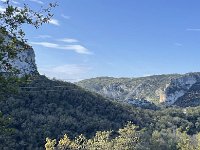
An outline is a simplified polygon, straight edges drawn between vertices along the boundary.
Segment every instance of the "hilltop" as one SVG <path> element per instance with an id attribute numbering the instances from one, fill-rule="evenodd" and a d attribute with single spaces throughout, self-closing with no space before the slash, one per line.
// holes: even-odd
<path id="1" fill-rule="evenodd" d="M 95 92 L 103 96 L 111 99 L 115 101 L 137 105 L 155 104 L 157 105 L 162 104 L 167 105 L 190 106 L 190 103 L 192 103 L 192 106 L 196 106 L 200 104 L 200 98 L 198 94 L 200 89 L 199 85 L 200 79 L 200 73 L 189 73 L 185 74 L 179 74 L 157 75 L 144 77 L 134 78 L 122 78 L 102 77 L 94 78 L 81 81 L 76 84 L 92 92 Z M 185 97 L 187 97 L 187 100 L 181 100 Z M 195 96 L 191 96 L 195 94 L 196 92 Z"/>

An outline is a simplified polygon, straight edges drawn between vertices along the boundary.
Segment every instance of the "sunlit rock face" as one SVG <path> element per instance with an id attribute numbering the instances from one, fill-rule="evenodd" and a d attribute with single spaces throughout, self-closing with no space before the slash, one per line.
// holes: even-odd
<path id="1" fill-rule="evenodd" d="M 105 97 L 113 99 L 115 101 L 126 102 L 124 103 L 144 105 L 148 102 L 150 102 L 155 104 L 174 105 L 178 99 L 181 105 L 181 98 L 191 94 L 191 89 L 196 83 L 200 82 L 200 73 L 190 73 L 186 74 L 159 75 L 137 78 L 119 78 L 103 77 L 90 79 L 81 81 L 76 84 L 90 91 L 95 92 Z M 194 98 L 190 97 L 187 101 L 187 102 Z"/>
<path id="2" fill-rule="evenodd" d="M 189 77 L 189 75 L 185 75 L 185 76 L 172 80 L 168 87 L 166 88 L 164 92 L 165 92 L 165 97 L 164 102 L 169 105 L 174 104 L 178 99 L 179 98 L 186 94 L 189 89 L 198 81 L 198 78 L 194 76 L 190 75 Z"/>
<path id="3" fill-rule="evenodd" d="M 16 54 L 12 57 L 8 57 L 8 54 L 6 53 L 4 53 L 3 58 L 4 59 L 0 61 L 0 72 L 1 74 L 14 74 L 19 77 L 22 77 L 26 75 L 34 75 L 38 74 L 37 67 L 35 61 L 35 54 L 33 49 L 29 46 L 27 46 L 27 48 L 20 49 L 23 47 L 20 45 L 18 45 L 17 49 L 19 49 Z M 11 65 L 12 70 L 4 68 L 5 64 L 3 61 L 7 61 L 6 62 L 10 67 Z M 7 36 L 4 43 L 10 42 L 9 41 L 9 36 Z M 13 73 L 13 68 L 16 71 Z"/>
<path id="4" fill-rule="evenodd" d="M 37 74 L 37 68 L 35 62 L 35 56 L 34 52 L 32 48 L 28 49 L 22 51 L 19 51 L 15 57 L 11 59 L 7 59 L 7 56 L 5 54 L 5 59 L 9 60 L 7 61 L 12 67 L 13 68 L 18 71 L 17 72 L 16 75 L 20 77 L 27 75 L 33 75 Z M 7 72 L 11 72 L 7 70 L 6 71 L 3 67 L 2 69 L 1 67 L 0 72 L 6 73 Z"/>

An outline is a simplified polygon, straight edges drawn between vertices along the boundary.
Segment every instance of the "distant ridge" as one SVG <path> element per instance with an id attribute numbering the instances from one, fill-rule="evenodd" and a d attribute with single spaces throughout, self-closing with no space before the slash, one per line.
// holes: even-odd
<path id="1" fill-rule="evenodd" d="M 90 91 L 95 92 L 103 96 L 119 102 L 127 103 L 135 105 L 146 105 L 148 102 L 152 104 L 176 105 L 183 106 L 190 106 L 190 102 L 195 98 L 186 96 L 193 91 L 195 85 L 200 82 L 200 72 L 190 72 L 192 73 L 180 74 L 172 74 L 154 75 L 145 77 L 125 78 L 101 77 L 83 80 L 76 84 Z M 195 101 L 195 106 L 200 104 L 199 96 Z M 200 92 L 200 86 L 198 86 L 196 90 L 197 93 Z M 188 97 L 188 99 L 183 101 L 183 97 Z M 182 104 L 186 102 L 188 104 Z"/>

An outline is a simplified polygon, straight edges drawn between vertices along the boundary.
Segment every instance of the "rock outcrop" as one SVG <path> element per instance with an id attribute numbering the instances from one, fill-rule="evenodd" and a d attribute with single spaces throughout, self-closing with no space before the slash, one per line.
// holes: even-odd
<path id="1" fill-rule="evenodd" d="M 35 54 L 33 48 L 29 47 L 31 46 L 25 46 L 28 47 L 24 49 L 24 47 L 22 50 L 22 45 L 18 45 L 16 49 L 16 53 L 13 57 L 9 57 L 7 52 L 2 52 L 3 56 L 3 58 L 0 62 L 0 73 L 3 74 L 8 74 L 13 73 L 13 70 L 15 70 L 15 75 L 19 76 L 17 77 L 22 77 L 26 75 L 33 75 L 38 74 L 37 67 L 35 61 Z M 4 42 L 5 40 L 4 44 L 6 44 L 9 42 L 10 38 L 9 36 L 6 36 Z M 12 69 L 5 69 L 5 67 L 2 67 L 5 65 L 5 61 L 11 68 Z"/>
<path id="2" fill-rule="evenodd" d="M 121 102 L 139 104 L 143 105 L 146 101 L 151 103 L 158 104 L 172 105 L 176 103 L 176 101 L 187 95 L 189 90 L 191 89 L 193 85 L 200 81 L 200 73 L 190 73 L 182 75 L 178 74 L 164 75 L 158 75 L 139 78 L 113 78 L 107 77 L 95 78 L 81 81 L 76 84 L 90 91 L 95 92 L 99 94 L 108 98 L 110 98 L 116 101 L 116 100 Z M 179 100 L 179 104 L 181 103 Z M 139 101 L 141 102 L 136 102 Z"/>
<path id="3" fill-rule="evenodd" d="M 8 59 L 7 63 L 11 65 L 12 67 L 13 68 L 17 70 L 17 76 L 21 77 L 27 75 L 33 75 L 37 74 L 37 68 L 35 62 L 35 56 L 34 52 L 32 48 L 28 49 L 22 51 L 19 51 L 14 58 L 10 59 Z M 7 73 L 8 71 L 8 73 L 11 72 L 6 70 L 2 68 L 0 70 L 1 73 Z"/>
<path id="4" fill-rule="evenodd" d="M 179 98 L 186 94 L 189 89 L 199 80 L 199 76 L 197 77 L 196 77 L 191 74 L 185 74 L 187 75 L 172 80 L 164 91 L 165 94 L 165 98 L 163 99 L 164 103 L 165 103 L 169 105 L 174 104 L 178 99 Z"/>

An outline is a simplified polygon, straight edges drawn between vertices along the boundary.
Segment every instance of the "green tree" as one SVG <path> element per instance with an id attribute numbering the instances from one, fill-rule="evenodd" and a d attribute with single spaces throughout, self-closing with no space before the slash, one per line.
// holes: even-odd
<path id="1" fill-rule="evenodd" d="M 57 147 L 59 148 L 57 149 L 64 150 L 71 149 L 77 146 L 76 145 L 73 141 L 72 142 L 66 134 L 65 134 L 63 138 L 60 139 Z"/>
<path id="2" fill-rule="evenodd" d="M 136 131 L 138 127 L 134 125 L 130 122 L 128 122 L 128 123 L 124 128 L 120 129 L 119 128 L 118 134 L 119 132 L 119 136 L 114 139 L 113 140 L 114 144 L 114 148 L 116 149 L 127 150 L 132 150 L 136 149 L 137 146 L 136 146 L 139 141 L 139 133 L 140 132 Z"/>
<path id="3" fill-rule="evenodd" d="M 197 147 L 196 150 L 200 150 L 200 134 L 199 132 L 196 136 L 197 143 Z"/>
<path id="4" fill-rule="evenodd" d="M 189 135 L 186 135 L 188 134 L 184 131 L 185 132 L 181 132 L 178 130 L 177 129 L 178 143 L 177 145 L 178 149 L 183 150 L 196 150 L 196 148 L 194 144 L 192 143 L 193 141 Z"/>
<path id="5" fill-rule="evenodd" d="M 40 7 L 42 8 L 38 11 L 33 10 L 28 4 L 24 3 L 22 7 L 18 7 L 11 4 L 10 0 L 5 1 L 7 2 L 1 2 L 3 7 L 5 8 L 5 10 L 0 12 L 0 56 L 1 68 L 5 70 L 6 71 L 11 71 L 9 70 L 15 71 L 13 67 L 8 63 L 8 59 L 14 57 L 18 51 L 23 50 L 29 47 L 26 43 L 27 43 L 27 39 L 25 37 L 25 33 L 22 27 L 24 25 L 30 25 L 37 29 L 38 28 L 44 24 L 49 22 L 53 15 L 51 12 L 52 8 L 56 7 L 58 3 L 49 3 L 49 4 L 46 8 Z"/>
<path id="6" fill-rule="evenodd" d="M 55 150 L 56 140 L 52 140 L 48 138 L 46 138 L 46 142 L 45 147 L 46 150 Z"/>
<path id="7" fill-rule="evenodd" d="M 92 150 L 111 150 L 112 148 L 112 146 L 109 138 L 111 133 L 110 131 L 98 131 L 95 136 L 94 138 L 88 140 L 87 147 L 87 149 Z"/>
<path id="8" fill-rule="evenodd" d="M 137 127 L 130 122 L 123 128 L 118 130 L 118 136 L 114 137 L 112 137 L 112 132 L 114 131 L 100 131 L 96 132 L 96 135 L 92 138 L 87 140 L 83 135 L 81 135 L 77 137 L 73 140 L 70 140 L 68 136 L 65 133 L 64 137 L 59 140 L 58 145 L 56 145 L 56 140 L 52 140 L 48 138 L 47 138 L 45 146 L 46 150 L 55 150 L 53 149 L 62 150 L 133 150 L 137 149 L 137 145 L 139 142 L 139 137 L 140 131 L 136 131 Z"/>
<path id="9" fill-rule="evenodd" d="M 27 44 L 27 40 L 25 37 L 25 33 L 22 27 L 24 25 L 30 25 L 37 29 L 42 25 L 49 22 L 53 15 L 51 12 L 52 8 L 56 7 L 58 5 L 55 3 L 51 3 L 45 8 L 41 7 L 40 11 L 35 11 L 28 5 L 24 3 L 22 7 L 13 6 L 10 0 L 3 2 L 1 0 L 1 6 L 5 8 L 4 11 L 0 11 L 0 71 L 4 70 L 6 72 L 12 72 L 14 73 L 18 71 L 9 64 L 9 59 L 15 57 L 18 52 L 30 47 Z M 0 111 L 0 149 L 12 149 L 16 148 L 15 146 L 15 142 L 12 142 L 13 138 L 10 137 L 13 131 L 9 126 L 10 120 L 6 118 L 5 119 Z M 17 87 L 19 83 L 19 79 L 14 77 L 6 77 L 0 73 L 0 101 L 5 100 L 17 91 Z"/>

